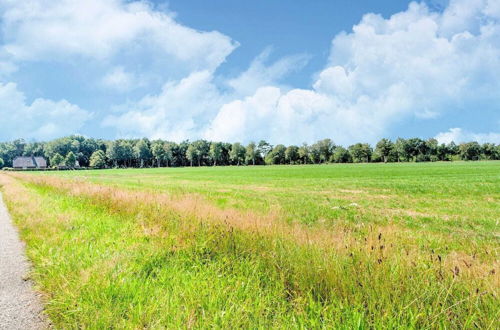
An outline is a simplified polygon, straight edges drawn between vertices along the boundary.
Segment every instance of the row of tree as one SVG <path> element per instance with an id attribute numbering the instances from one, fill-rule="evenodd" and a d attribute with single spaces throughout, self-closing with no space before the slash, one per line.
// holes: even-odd
<path id="1" fill-rule="evenodd" d="M 480 144 L 476 142 L 440 144 L 434 139 L 423 140 L 419 138 L 401 139 L 394 140 L 382 139 L 373 147 L 366 143 L 357 143 L 346 148 L 335 144 L 329 139 L 323 139 L 311 145 L 305 144 L 300 146 L 279 144 L 274 146 L 263 140 L 258 143 L 252 142 L 245 146 L 240 143 L 209 142 L 204 140 L 188 141 L 177 143 L 160 140 L 136 139 L 123 139 L 107 141 L 79 136 L 70 136 L 46 142 L 33 142 L 27 143 L 21 139 L 0 144 L 0 167 L 11 167 L 14 158 L 18 156 L 43 156 L 48 160 L 51 167 L 66 166 L 72 168 L 77 161 L 82 167 L 104 168 L 111 167 L 144 167 L 250 165 L 279 164 L 302 164 L 380 162 L 409 162 L 463 160 L 500 160 L 500 146 L 492 143 Z"/>

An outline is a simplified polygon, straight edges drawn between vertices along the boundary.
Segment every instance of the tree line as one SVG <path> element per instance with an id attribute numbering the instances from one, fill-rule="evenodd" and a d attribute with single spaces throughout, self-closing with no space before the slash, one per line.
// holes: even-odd
<path id="1" fill-rule="evenodd" d="M 489 143 L 480 144 L 476 142 L 440 144 L 436 139 L 425 140 L 417 138 L 391 140 L 382 138 L 374 147 L 366 143 L 356 143 L 346 148 L 335 144 L 331 139 L 324 139 L 312 144 L 292 145 L 286 146 L 282 144 L 273 145 L 263 140 L 257 143 L 252 142 L 246 145 L 239 143 L 210 142 L 205 140 L 185 141 L 178 143 L 160 140 L 138 139 L 121 139 L 109 141 L 74 135 L 45 142 L 26 142 L 21 139 L 9 142 L 0 143 L 0 168 L 12 166 L 13 159 L 18 156 L 41 156 L 46 158 L 50 167 L 66 166 L 72 168 L 77 161 L 80 166 L 94 168 L 211 166 L 246 165 L 349 163 L 380 162 L 411 162 L 469 160 L 500 160 L 500 145 Z"/>

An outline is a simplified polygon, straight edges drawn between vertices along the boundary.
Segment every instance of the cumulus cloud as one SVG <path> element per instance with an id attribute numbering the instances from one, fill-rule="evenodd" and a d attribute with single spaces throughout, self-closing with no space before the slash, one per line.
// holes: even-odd
<path id="1" fill-rule="evenodd" d="M 112 127 L 118 130 L 118 134 L 123 137 L 146 136 L 154 138 L 165 138 L 178 141 L 195 136 L 214 115 L 215 110 L 225 102 L 224 98 L 212 81 L 213 77 L 210 71 L 199 71 L 192 74 L 178 82 L 174 81 L 165 84 L 160 94 L 152 96 L 147 96 L 135 104 L 131 105 L 122 113 L 107 116 L 102 124 L 106 127 Z"/>
<path id="2" fill-rule="evenodd" d="M 261 136 L 269 134 L 268 130 L 274 128 L 265 121 L 274 114 L 281 92 L 277 87 L 267 87 L 259 88 L 254 95 L 243 100 L 237 100 L 223 105 L 210 126 L 205 133 L 205 137 L 211 140 L 215 140 L 236 141 L 243 136 Z"/>
<path id="3" fill-rule="evenodd" d="M 0 84 L 0 116 L 2 125 L 1 130 L 1 136 L 7 139 L 23 138 L 28 139 L 49 139 L 65 135 L 77 133 L 87 120 L 91 118 L 92 114 L 65 100 L 61 100 L 56 102 L 50 100 L 39 98 L 34 100 L 31 104 L 27 104 L 26 99 L 24 94 L 18 90 L 16 84 L 12 83 Z"/>
<path id="4" fill-rule="evenodd" d="M 319 75 L 312 89 L 283 91 L 277 97 L 275 89 L 267 103 L 262 99 L 269 87 L 258 90 L 255 95 L 223 106 L 207 130 L 206 137 L 225 140 L 247 140 L 257 132 L 261 134 L 258 138 L 294 143 L 332 136 L 338 143 L 349 143 L 361 140 L 373 142 L 395 124 L 409 118 L 432 119 L 487 99 L 492 104 L 500 102 L 500 23 L 496 12 L 497 6 L 495 1 L 470 0 L 454 0 L 442 14 L 430 11 L 424 3 L 411 3 L 408 9 L 387 19 L 375 14 L 366 14 L 351 33 L 341 33 L 333 39 L 329 64 Z M 469 4 L 473 5 L 470 12 L 464 9 Z M 235 124 L 239 129 L 230 126 Z"/>
<path id="5" fill-rule="evenodd" d="M 229 116 L 228 124 L 232 127 L 225 127 L 223 131 L 235 131 L 236 123 L 248 124 L 239 114 L 230 112 L 234 107 L 231 101 L 243 95 L 250 95 L 254 93 L 266 84 L 278 84 L 280 80 L 292 71 L 304 65 L 307 60 L 306 56 L 300 55 L 287 57 L 268 63 L 270 49 L 267 49 L 254 60 L 248 69 L 236 77 L 227 79 L 222 87 L 215 84 L 216 77 L 212 72 L 207 70 L 194 72 L 187 77 L 179 81 L 171 81 L 166 83 L 159 94 L 146 96 L 137 103 L 125 105 L 119 113 L 107 116 L 102 124 L 106 127 L 111 127 L 118 130 L 118 135 L 122 137 L 148 136 L 155 138 L 164 138 L 177 141 L 196 138 L 207 137 L 216 138 L 222 135 L 226 140 L 230 137 L 219 134 L 210 134 L 207 128 L 210 122 L 215 121 L 223 125 L 225 117 Z M 264 92 L 260 92 L 253 99 L 262 99 L 267 105 L 273 101 L 265 99 L 271 94 Z M 253 106 L 259 114 L 264 110 L 257 100 Z M 255 124 L 248 127 L 255 128 L 258 118 L 249 117 Z M 272 86 L 269 88 L 279 95 L 279 88 Z M 260 125 L 264 131 L 268 129 L 268 125 Z M 239 131 L 243 135 L 246 127 L 241 127 Z M 256 133 L 248 131 L 248 134 Z"/>
<path id="6" fill-rule="evenodd" d="M 125 71 L 123 67 L 119 66 L 114 68 L 110 71 L 103 77 L 101 82 L 104 87 L 120 92 L 125 92 L 140 86 L 142 83 L 138 77 L 131 73 Z"/>
<path id="7" fill-rule="evenodd" d="M 60 83 L 60 78 L 68 78 L 68 83 L 62 83 L 61 88 L 67 89 L 70 94 L 83 96 L 84 88 L 89 88 L 95 98 L 110 99 L 109 90 L 125 93 L 133 90 L 137 95 L 147 89 L 154 90 L 164 85 L 164 91 L 156 97 L 158 103 L 154 106 L 149 95 L 133 105 L 134 111 L 130 115 L 132 122 L 127 122 L 126 117 L 117 119 L 117 129 L 131 135 L 137 132 L 146 136 L 173 134 L 170 122 L 189 113 L 196 117 L 204 109 L 215 109 L 221 104 L 214 104 L 210 95 L 196 97 L 196 92 L 207 93 L 211 88 L 207 79 L 207 85 L 196 89 L 198 77 L 205 75 L 211 76 L 238 44 L 230 38 L 216 31 L 209 32 L 199 31 L 177 23 L 172 13 L 162 11 L 145 1 L 105 0 L 74 1 L 28 0 L 24 1 L 6 0 L 0 2 L 0 20 L 2 36 L 0 43 L 0 77 L 4 81 L 12 81 L 10 75 L 18 69 L 40 63 L 36 70 L 48 68 L 46 74 L 51 85 Z M 10 113 L 1 119 L 0 126 L 4 133 L 7 125 L 10 134 L 0 133 L 1 139 L 18 135 L 43 138 L 54 135 L 73 133 L 79 127 L 69 124 L 66 129 L 59 130 L 61 121 L 48 113 L 45 120 L 36 120 L 48 111 L 35 115 L 40 103 L 36 101 L 16 112 L 13 107 L 2 110 Z M 85 118 L 82 110 L 62 101 L 53 103 L 55 109 L 66 109 L 62 119 L 74 124 Z M 74 81 L 66 72 L 67 68 L 83 67 L 85 83 Z M 198 123 L 198 118 L 187 118 L 183 124 L 175 127 L 176 131 L 186 129 L 185 133 L 176 136 L 189 134 L 190 122 Z M 18 91 L 4 96 L 4 102 L 9 102 L 6 97 L 13 97 L 12 102 L 21 105 L 22 93 Z M 168 104 L 163 100 L 168 97 L 184 97 L 184 104 L 175 101 Z M 106 117 L 108 103 L 100 106 L 103 112 L 95 117 Z M 148 121 L 166 122 L 154 129 Z M 9 120 L 19 123 L 24 114 L 24 125 L 12 125 Z M 190 97 L 184 86 L 194 86 Z M 201 103 L 206 102 L 201 108 L 190 100 L 197 100 Z M 75 115 L 74 120 L 68 120 L 69 112 Z M 78 86 L 78 93 L 74 91 L 73 84 Z M 22 129 L 30 126 L 29 134 Z M 112 117 L 107 117 L 104 122 L 109 123 Z M 59 75 L 54 75 L 54 70 L 60 70 Z M 150 118 L 154 115 L 158 116 L 154 121 Z M 16 135 L 14 127 L 19 127 Z M 201 110 L 192 112 L 195 107 Z M 53 119 L 52 126 L 47 123 Z"/>
<path id="8" fill-rule="evenodd" d="M 485 143 L 487 142 L 500 144 L 500 133 L 496 133 L 492 132 L 488 133 L 476 133 L 467 131 L 460 128 L 451 128 L 446 132 L 442 132 L 436 135 L 435 139 L 437 139 L 439 143 L 443 143 L 447 144 L 451 142 L 460 143 L 465 142 L 476 141 L 480 143 Z"/>
<path id="9" fill-rule="evenodd" d="M 233 89 L 236 95 L 241 95 L 245 96 L 253 94 L 262 86 L 275 85 L 279 84 L 280 80 L 292 72 L 302 69 L 307 63 L 310 58 L 306 55 L 297 55 L 284 57 L 272 63 L 267 63 L 272 52 L 272 48 L 268 47 L 258 56 L 253 60 L 249 68 L 238 76 L 227 81 L 227 85 Z"/>
<path id="10" fill-rule="evenodd" d="M 147 50 L 156 54 L 162 54 L 181 63 L 190 70 L 214 69 L 220 65 L 237 45 L 229 38 L 217 32 L 201 32 L 179 24 L 168 14 L 154 9 L 151 5 L 144 1 L 102 0 L 88 0 L 84 1 L 64 0 L 57 1 L 47 0 L 5 0 L 0 3 L 4 41 L 1 50 L 17 61 L 25 61 L 47 59 L 64 58 L 70 55 L 82 56 L 90 59 L 107 60 L 117 55 L 126 56 L 130 52 Z"/>

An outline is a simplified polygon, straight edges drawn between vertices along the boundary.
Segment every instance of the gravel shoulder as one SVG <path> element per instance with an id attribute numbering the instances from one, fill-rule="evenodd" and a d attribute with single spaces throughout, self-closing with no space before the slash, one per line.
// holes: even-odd
<path id="1" fill-rule="evenodd" d="M 27 278 L 30 265 L 24 253 L 24 246 L 19 237 L 6 208 L 0 192 L 0 329 L 16 330 L 19 329 L 43 329 L 48 328 L 48 324 L 42 313 L 43 308 L 39 297 L 33 289 L 32 284 Z"/>

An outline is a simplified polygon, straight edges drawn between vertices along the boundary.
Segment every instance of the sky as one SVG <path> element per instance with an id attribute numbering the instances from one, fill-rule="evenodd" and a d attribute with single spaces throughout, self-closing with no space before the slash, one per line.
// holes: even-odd
<path id="1" fill-rule="evenodd" d="M 29 141 L 47 140 L 71 134 L 107 139 L 144 137 L 176 141 L 202 139 L 244 143 L 265 139 L 272 143 L 297 144 L 330 138 L 336 143 L 346 145 L 358 142 L 374 143 L 381 138 L 413 137 L 436 138 L 443 143 L 472 141 L 500 143 L 500 0 L 431 0 L 419 2 L 396 0 L 365 1 L 361 0 L 258 0 L 173 0 L 137 1 L 115 0 L 0 0 L 0 141 L 23 138 Z"/>

